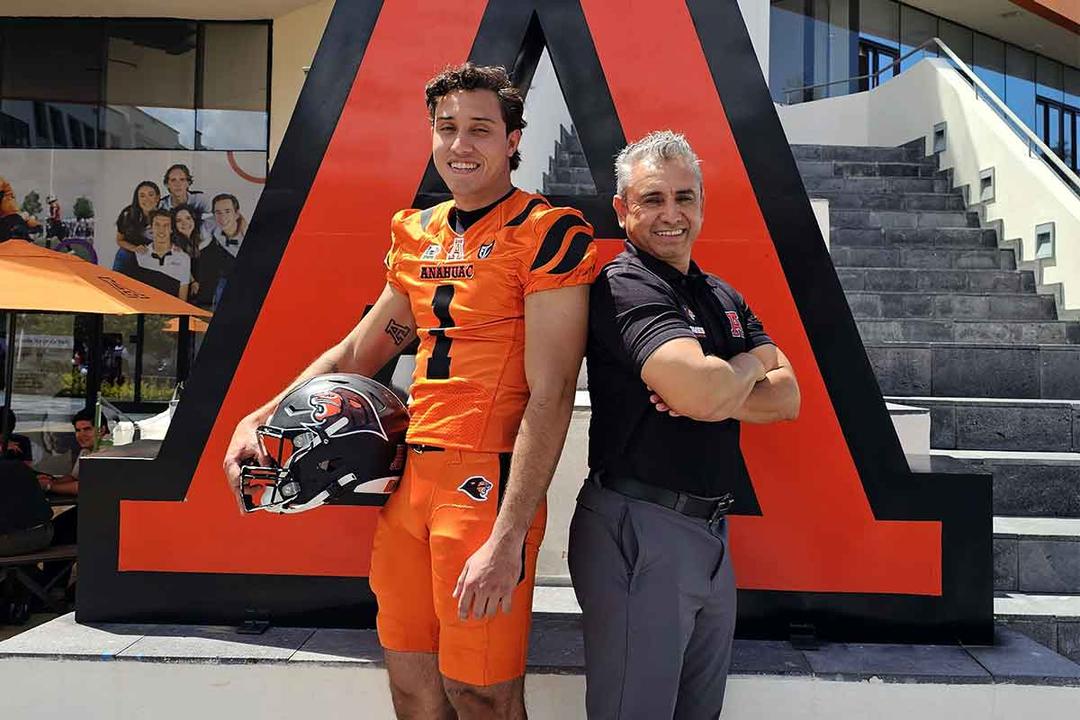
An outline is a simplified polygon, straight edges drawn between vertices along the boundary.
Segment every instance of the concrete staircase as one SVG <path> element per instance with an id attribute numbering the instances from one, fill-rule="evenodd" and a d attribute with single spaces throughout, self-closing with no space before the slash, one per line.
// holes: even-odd
<path id="1" fill-rule="evenodd" d="M 952 190 L 950 173 L 939 171 L 937 157 L 925 157 L 922 140 L 899 147 L 792 146 L 809 196 L 830 201 L 830 251 L 882 390 L 889 401 L 931 409 L 931 454 L 949 454 L 994 472 L 995 610 L 998 617 L 1072 659 L 1080 659 L 1080 323 L 1059 320 L 1054 298 L 1037 294 L 1034 273 L 1018 267 L 1013 250 L 1000 249 L 996 230 L 981 227 L 978 213 L 968 211 L 961 189 Z"/>
<path id="2" fill-rule="evenodd" d="M 560 124 L 559 137 L 556 141 L 555 150 L 549 161 L 549 170 L 542 175 L 542 194 L 547 195 L 596 195 L 596 189 L 576 128 L 572 124 L 568 129 Z"/>

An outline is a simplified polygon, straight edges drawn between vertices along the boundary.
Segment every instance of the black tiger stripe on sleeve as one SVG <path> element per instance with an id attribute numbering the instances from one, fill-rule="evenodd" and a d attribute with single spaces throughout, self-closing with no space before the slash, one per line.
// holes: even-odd
<path id="1" fill-rule="evenodd" d="M 555 221 L 544 237 L 539 250 L 529 270 L 537 270 L 552 261 L 556 256 L 559 250 L 563 245 L 563 241 L 568 231 L 575 227 L 589 227 L 588 223 L 577 215 L 567 214 Z"/>
<path id="2" fill-rule="evenodd" d="M 582 262 L 589 247 L 593 240 L 592 234 L 588 232 L 578 232 L 573 237 L 566 252 L 556 266 L 548 271 L 549 274 L 564 274 L 569 272 L 575 268 Z"/>
<path id="3" fill-rule="evenodd" d="M 546 200 L 539 198 L 535 198 L 530 200 L 524 209 L 516 216 L 506 223 L 506 227 L 514 227 L 519 226 L 525 222 L 528 218 L 533 209 L 540 205 L 547 205 Z"/>

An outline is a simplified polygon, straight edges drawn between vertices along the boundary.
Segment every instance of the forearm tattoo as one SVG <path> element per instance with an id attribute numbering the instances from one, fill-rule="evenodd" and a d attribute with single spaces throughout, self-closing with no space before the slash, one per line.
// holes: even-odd
<path id="1" fill-rule="evenodd" d="M 399 346 L 405 341 L 409 334 L 409 329 L 407 326 L 397 323 L 395 320 L 391 319 L 385 329 L 385 333 L 389 335 L 395 344 L 395 345 Z"/>

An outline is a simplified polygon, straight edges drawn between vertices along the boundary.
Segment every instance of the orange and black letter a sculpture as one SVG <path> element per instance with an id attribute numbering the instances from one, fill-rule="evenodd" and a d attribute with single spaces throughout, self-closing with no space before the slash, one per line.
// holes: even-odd
<path id="1" fill-rule="evenodd" d="M 803 395 L 802 414 L 795 423 L 743 429 L 746 475 L 738 482 L 738 512 L 730 524 L 739 584 L 739 631 L 742 635 L 787 637 L 793 626 L 811 626 L 818 636 L 839 639 L 988 641 L 992 632 L 991 493 L 989 478 L 928 465 L 924 473 L 909 469 L 808 201 L 735 0 L 458 0 L 358 0 L 337 3 L 256 212 L 235 274 L 206 338 L 164 444 L 155 460 L 105 459 L 86 463 L 78 619 L 85 621 L 239 622 L 252 613 L 278 624 L 370 625 L 375 609 L 366 574 L 377 508 L 343 504 L 296 516 L 239 515 L 221 476 L 220 461 L 237 420 L 291 380 L 310 359 L 344 335 L 382 288 L 389 219 L 400 207 L 426 207 L 447 197 L 430 165 L 430 135 L 421 87 L 440 68 L 466 60 L 506 66 L 526 89 L 544 47 L 549 50 L 597 188 L 595 197 L 551 197 L 552 203 L 576 206 L 593 223 L 606 258 L 622 245 L 609 202 L 615 187 L 611 159 L 625 141 L 662 127 L 684 132 L 702 158 L 709 205 L 694 257 L 743 291 L 796 368 Z"/>

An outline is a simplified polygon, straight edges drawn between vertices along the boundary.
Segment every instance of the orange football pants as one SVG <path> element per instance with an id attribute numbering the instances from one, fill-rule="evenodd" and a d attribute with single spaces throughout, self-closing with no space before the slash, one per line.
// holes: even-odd
<path id="1" fill-rule="evenodd" d="M 498 511 L 510 464 L 510 453 L 481 453 L 450 449 L 426 449 L 420 452 L 411 447 L 401 482 L 379 514 L 371 561 L 370 583 L 378 602 L 377 628 L 381 645 L 390 651 L 438 653 L 440 673 L 451 679 L 476 686 L 492 685 L 524 675 L 537 556 L 545 528 L 546 506 L 541 506 L 527 533 L 523 551 L 523 576 L 512 594 L 510 614 L 501 610 L 491 618 L 460 620 L 457 600 L 452 595 L 467 559 L 489 538 Z"/>

